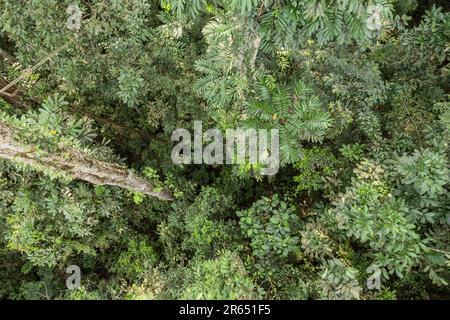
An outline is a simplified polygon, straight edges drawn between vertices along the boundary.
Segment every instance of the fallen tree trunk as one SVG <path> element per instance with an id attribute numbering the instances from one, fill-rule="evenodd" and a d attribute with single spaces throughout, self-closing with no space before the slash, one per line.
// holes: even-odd
<path id="1" fill-rule="evenodd" d="M 47 168 L 61 174 L 76 178 L 97 185 L 104 185 L 117 186 L 128 190 L 142 193 L 163 200 L 168 201 L 175 200 L 168 190 L 156 191 L 153 185 L 126 168 L 119 165 L 100 161 L 78 150 L 67 148 L 60 152 L 56 153 L 51 153 L 44 156 L 39 155 L 33 146 L 24 146 L 14 139 L 15 129 L 8 124 L 0 123 L 0 158 L 2 158 L 27 164 L 39 168 L 43 171 Z"/>

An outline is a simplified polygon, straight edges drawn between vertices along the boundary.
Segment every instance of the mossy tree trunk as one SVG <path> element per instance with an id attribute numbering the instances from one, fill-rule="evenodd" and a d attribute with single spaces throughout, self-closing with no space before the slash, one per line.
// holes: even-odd
<path id="1" fill-rule="evenodd" d="M 116 164 L 100 161 L 78 150 L 67 148 L 62 152 L 40 155 L 33 146 L 23 145 L 14 139 L 14 128 L 7 124 L 0 122 L 0 158 L 2 158 L 30 165 L 44 172 L 51 171 L 78 179 L 97 185 L 108 185 L 120 187 L 128 190 L 138 192 L 155 197 L 161 200 L 170 201 L 174 199 L 169 190 L 157 191 L 152 184 L 126 168 Z"/>

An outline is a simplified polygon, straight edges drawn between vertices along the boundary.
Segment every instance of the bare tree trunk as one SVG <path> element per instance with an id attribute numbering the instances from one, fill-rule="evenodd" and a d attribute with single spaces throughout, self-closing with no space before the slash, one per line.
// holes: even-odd
<path id="1" fill-rule="evenodd" d="M 72 149 L 66 149 L 57 154 L 50 154 L 43 156 L 39 156 L 32 146 L 23 146 L 13 138 L 14 128 L 7 124 L 0 122 L 0 158 L 7 159 L 43 168 L 47 168 L 66 175 L 97 185 L 106 185 L 117 186 L 129 190 L 138 192 L 155 197 L 161 200 L 171 201 L 175 199 L 168 190 L 158 192 L 154 190 L 154 186 L 149 182 L 138 176 L 126 168 L 115 164 L 99 161 L 84 153 L 78 150 Z"/>

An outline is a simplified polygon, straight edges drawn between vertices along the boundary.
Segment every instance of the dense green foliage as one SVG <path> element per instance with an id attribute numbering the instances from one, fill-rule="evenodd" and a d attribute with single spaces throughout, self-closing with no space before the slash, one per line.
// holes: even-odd
<path id="1" fill-rule="evenodd" d="M 0 89 L 66 43 L 63 49 L 0 97 L 0 123 L 16 127 L 14 138 L 42 158 L 76 149 L 95 160 L 123 165 L 153 184 L 156 191 L 169 189 L 175 201 L 162 201 L 125 188 L 92 184 L 61 173 L 51 167 L 0 159 L 0 298 L 21 299 L 450 299 L 450 17 L 448 1 L 404 0 L 51 0 L 0 0 Z M 203 126 L 224 130 L 240 127 L 280 130 L 280 173 L 270 178 L 262 176 L 256 165 L 173 165 L 171 133 L 178 128 L 192 129 L 194 121 L 203 121 Z M 80 6 L 83 17 L 79 32 L 66 27 L 68 5 Z M 70 264 L 81 267 L 81 289 L 66 289 L 66 269 Z M 369 25 L 373 8 L 379 8 L 379 29 Z M 369 284 L 380 280 L 377 288 Z"/>

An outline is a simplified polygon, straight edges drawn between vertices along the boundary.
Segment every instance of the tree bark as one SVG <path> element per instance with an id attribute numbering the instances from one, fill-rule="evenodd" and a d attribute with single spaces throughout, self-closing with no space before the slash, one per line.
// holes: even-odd
<path id="1" fill-rule="evenodd" d="M 97 185 L 106 185 L 117 186 L 132 191 L 138 192 L 167 201 L 171 201 L 175 199 L 167 189 L 160 192 L 156 191 L 153 185 L 126 168 L 118 165 L 97 160 L 86 154 L 78 150 L 67 148 L 56 154 L 48 154 L 44 156 L 39 156 L 35 149 L 31 146 L 23 146 L 14 139 L 14 134 L 15 130 L 12 126 L 0 122 L 0 158 L 2 158 L 31 165 L 38 168 L 47 168 L 59 173 Z"/>

